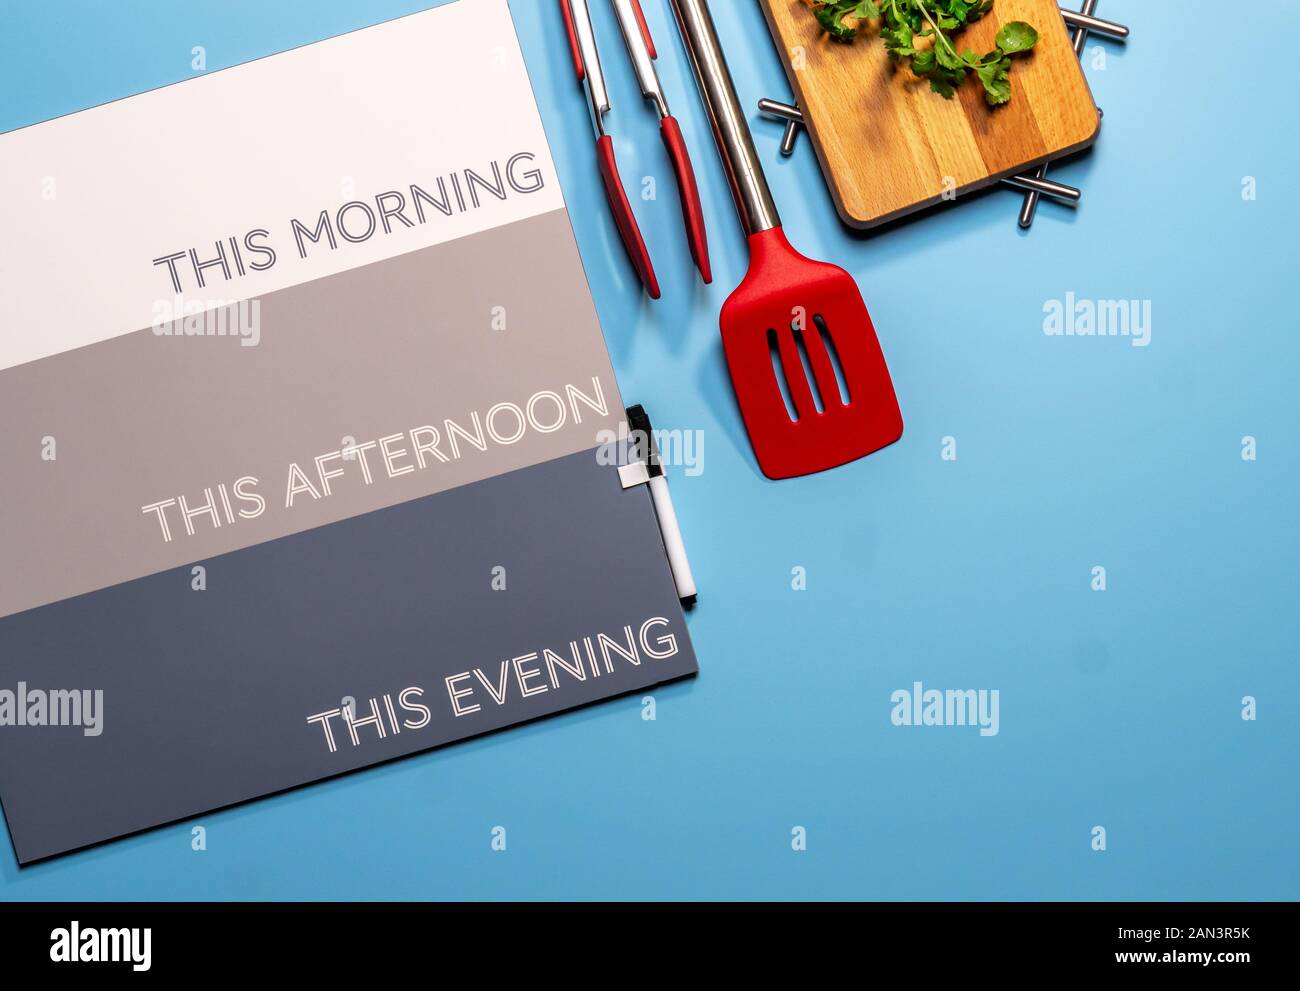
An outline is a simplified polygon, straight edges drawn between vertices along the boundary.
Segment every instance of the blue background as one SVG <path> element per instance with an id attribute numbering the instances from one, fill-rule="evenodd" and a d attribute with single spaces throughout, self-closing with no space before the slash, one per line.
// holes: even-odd
<path id="1" fill-rule="evenodd" d="M 1051 173 L 1086 190 L 1077 213 L 1046 202 L 1031 233 L 1016 230 L 1020 195 L 999 189 L 865 237 L 839 225 L 806 138 L 789 161 L 777 155 L 780 126 L 754 117 L 753 129 L 791 240 L 808 254 L 836 261 L 858 276 L 893 372 L 907 427 L 899 445 L 821 476 L 773 484 L 757 473 L 727 383 L 715 315 L 746 267 L 743 242 L 666 2 L 646 0 L 663 79 L 697 163 L 711 236 L 716 282 L 699 286 L 682 241 L 677 201 L 652 114 L 635 89 L 608 4 L 592 3 L 614 94 L 613 128 L 625 181 L 657 176 L 663 195 L 635 203 L 666 292 L 654 305 L 641 297 L 601 200 L 585 112 L 552 0 L 513 0 L 517 26 L 625 398 L 646 403 L 659 428 L 704 431 L 704 473 L 670 475 L 702 596 L 690 622 L 702 675 L 657 691 L 657 720 L 643 721 L 639 698 L 624 699 L 195 820 L 207 828 L 207 852 L 191 852 L 188 822 L 18 871 L 8 843 L 0 844 L 0 889 L 6 899 L 463 898 L 1288 899 L 1300 894 L 1296 638 L 1297 340 L 1294 73 L 1286 58 L 1252 59 L 1249 72 L 1221 53 L 1214 0 L 1102 3 L 1098 12 L 1133 26 L 1128 46 L 1105 43 L 1107 67 L 1087 71 L 1106 120 L 1097 150 Z M 205 45 L 210 71 L 430 6 L 391 0 L 219 0 L 120 4 L 5 2 L 0 50 L 0 129 L 8 129 L 192 76 L 190 48 Z M 918 680 L 935 687 L 999 689 L 1002 732 L 891 726 L 889 694 Z M 1044 336 L 1043 305 L 1071 290 L 1080 297 L 1152 300 L 1153 343 Z M 756 3 L 714 0 L 743 103 L 789 93 Z M 1273 38 L 1295 35 L 1300 13 L 1289 0 L 1258 0 L 1250 18 Z M 174 139 L 220 151 L 220 137 L 177 121 Z M 1107 568 L 1108 591 L 1090 590 L 1092 566 Z M 1242 436 L 1258 438 L 1258 461 L 1241 459 Z M 1241 719 L 1242 696 L 1258 698 L 1258 721 Z M 493 826 L 507 827 L 507 851 L 489 849 Z M 807 828 L 807 852 L 791 851 L 792 827 Z M 1089 846 L 1095 824 L 1109 832 L 1105 853 Z M 1257 178 L 1258 201 L 1242 200 L 1243 177 Z M 956 438 L 957 461 L 939 457 L 944 436 Z M 791 589 L 792 568 L 806 568 L 807 590 Z"/>

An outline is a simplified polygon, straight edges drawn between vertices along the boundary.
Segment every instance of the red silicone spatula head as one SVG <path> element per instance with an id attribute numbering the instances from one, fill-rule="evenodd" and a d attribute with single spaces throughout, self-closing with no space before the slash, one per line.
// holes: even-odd
<path id="1" fill-rule="evenodd" d="M 671 0 L 709 118 L 749 246 L 750 264 L 744 280 L 723 306 L 720 319 L 724 348 L 735 392 L 760 468 L 770 478 L 785 478 L 824 470 L 870 454 L 900 438 L 903 424 L 893 387 L 868 311 L 851 275 L 834 265 L 812 261 L 794 250 L 784 236 L 706 0 Z M 782 380 L 793 402 L 787 409 Z M 842 374 L 843 388 L 836 373 L 837 363 Z"/>
<path id="2" fill-rule="evenodd" d="M 804 258 L 789 244 L 780 226 L 749 236 L 750 265 L 745 279 L 723 306 L 720 319 L 725 354 L 741 412 L 761 470 L 772 479 L 815 473 L 863 457 L 901 438 L 903 424 L 892 382 L 870 317 L 854 279 L 840 267 Z"/>

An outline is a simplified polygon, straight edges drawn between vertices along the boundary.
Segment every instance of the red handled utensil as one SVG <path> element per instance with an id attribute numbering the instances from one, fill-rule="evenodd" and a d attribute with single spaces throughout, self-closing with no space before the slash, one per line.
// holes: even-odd
<path id="1" fill-rule="evenodd" d="M 612 109 L 593 30 L 587 0 L 559 0 L 576 74 L 586 87 L 597 140 L 597 158 L 607 199 L 626 251 L 649 296 L 659 299 L 660 291 L 653 265 L 618 172 L 611 136 L 605 132 L 604 116 Z M 639 0 L 611 0 L 641 91 L 653 103 L 660 118 L 660 132 L 677 180 L 689 249 L 705 283 L 712 281 L 703 211 L 691 161 L 678 122 L 671 114 L 653 62 L 658 57 Z"/>
<path id="2" fill-rule="evenodd" d="M 671 113 L 654 65 L 658 54 L 638 0 L 611 0 L 643 96 L 653 104 L 660 119 L 660 134 L 673 166 L 678 185 L 689 249 L 705 284 L 711 283 L 712 279 L 704 217 L 697 184 L 689 155 L 678 121 Z"/>
<path id="3" fill-rule="evenodd" d="M 811 260 L 794 250 L 785 237 L 720 45 L 706 0 L 671 0 L 749 244 L 750 262 L 746 277 L 721 308 L 720 324 L 726 358 L 743 419 L 762 472 L 775 479 L 815 473 L 863 457 L 900 439 L 904 425 L 893 386 L 869 313 L 854 279 L 838 266 Z M 795 409 L 791 413 L 781 391 L 783 377 Z"/>
<path id="4" fill-rule="evenodd" d="M 618 172 L 612 139 L 605 131 L 603 118 L 611 107 L 586 0 L 559 0 L 578 79 L 585 84 L 595 133 L 598 164 L 606 196 L 618 230 L 630 260 L 649 296 L 657 300 L 661 293 L 650 257 Z"/>

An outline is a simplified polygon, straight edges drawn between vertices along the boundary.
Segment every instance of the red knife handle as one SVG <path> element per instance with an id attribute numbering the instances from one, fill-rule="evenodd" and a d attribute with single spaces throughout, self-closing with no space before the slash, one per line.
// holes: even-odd
<path id="1" fill-rule="evenodd" d="M 653 60 L 657 60 L 657 51 L 653 40 L 641 5 L 640 0 L 631 0 L 633 11 L 641 34 L 646 46 L 649 56 Z"/>
<path id="2" fill-rule="evenodd" d="M 687 237 L 691 253 L 705 284 L 712 282 L 706 227 L 697 183 L 689 155 L 678 121 L 669 114 L 661 120 L 661 135 L 676 174 Z"/>
<path id="3" fill-rule="evenodd" d="M 585 78 L 585 71 L 578 40 L 577 33 L 569 0 L 559 0 L 570 51 L 578 81 L 582 82 Z"/>
<path id="4" fill-rule="evenodd" d="M 599 167 L 608 201 L 617 227 L 629 258 L 648 294 L 653 299 L 660 298 L 660 289 L 650 257 L 618 172 L 612 139 L 608 134 L 597 140 L 597 155 Z"/>

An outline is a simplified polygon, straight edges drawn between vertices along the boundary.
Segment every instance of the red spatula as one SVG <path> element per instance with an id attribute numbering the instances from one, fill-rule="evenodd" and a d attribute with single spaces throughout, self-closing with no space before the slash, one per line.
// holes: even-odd
<path id="1" fill-rule="evenodd" d="M 855 281 L 842 268 L 803 257 L 786 240 L 719 42 L 707 0 L 671 0 L 749 243 L 750 265 L 744 280 L 722 307 L 720 321 L 725 354 L 745 425 L 762 472 L 773 479 L 814 473 L 863 457 L 901 438 L 903 424 L 892 382 L 871 320 Z M 786 405 L 781 378 L 787 387 L 793 410 Z"/>

